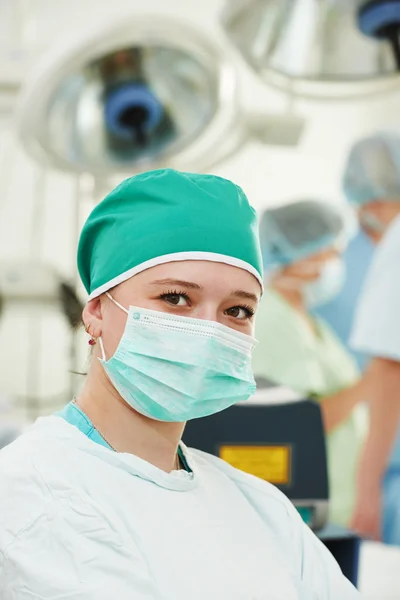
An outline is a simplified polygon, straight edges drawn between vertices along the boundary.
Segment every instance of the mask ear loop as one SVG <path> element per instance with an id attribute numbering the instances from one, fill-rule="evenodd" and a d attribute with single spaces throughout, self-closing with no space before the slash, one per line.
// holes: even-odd
<path id="1" fill-rule="evenodd" d="M 129 314 L 129 311 L 113 298 L 109 292 L 106 292 L 106 295 L 113 303 L 127 314 Z M 106 362 L 106 356 L 104 348 L 104 345 L 101 337 L 99 337 L 99 343 L 102 355 L 102 360 Z"/>
<path id="2" fill-rule="evenodd" d="M 127 314 L 129 314 L 129 311 L 118 302 L 107 292 L 106 291 L 106 295 L 113 303 Z"/>
<path id="3" fill-rule="evenodd" d="M 102 359 L 105 363 L 106 361 L 106 357 L 104 347 L 104 345 L 101 337 L 99 337 L 99 343 L 102 355 Z"/>

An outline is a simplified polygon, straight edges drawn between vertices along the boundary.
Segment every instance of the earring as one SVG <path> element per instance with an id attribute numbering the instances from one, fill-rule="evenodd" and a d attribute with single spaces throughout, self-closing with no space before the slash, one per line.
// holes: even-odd
<path id="1" fill-rule="evenodd" d="M 96 345 L 97 341 L 96 338 L 94 338 L 90 332 L 90 326 L 88 325 L 86 326 L 85 327 L 85 331 L 90 337 L 89 341 L 88 342 L 89 345 L 92 346 Z"/>

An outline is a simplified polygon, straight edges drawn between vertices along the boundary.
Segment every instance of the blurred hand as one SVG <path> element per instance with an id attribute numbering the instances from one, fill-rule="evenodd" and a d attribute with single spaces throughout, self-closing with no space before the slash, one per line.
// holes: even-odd
<path id="1" fill-rule="evenodd" d="M 381 537 L 382 525 L 381 521 L 382 513 L 382 497 L 380 488 L 372 490 L 362 485 L 358 489 L 358 497 L 350 524 L 350 528 L 363 537 L 376 541 L 380 541 Z"/>

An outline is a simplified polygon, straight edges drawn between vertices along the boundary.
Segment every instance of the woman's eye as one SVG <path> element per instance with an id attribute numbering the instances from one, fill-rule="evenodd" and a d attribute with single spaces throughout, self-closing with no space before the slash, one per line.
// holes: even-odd
<path id="1" fill-rule="evenodd" d="M 176 306 L 187 306 L 188 304 L 188 297 L 182 294 L 164 294 L 161 298 L 170 304 Z"/>
<path id="2" fill-rule="evenodd" d="M 226 312 L 227 315 L 237 319 L 246 320 L 244 319 L 249 319 L 254 315 L 254 311 L 249 307 L 245 307 L 237 306 L 229 309 Z"/>

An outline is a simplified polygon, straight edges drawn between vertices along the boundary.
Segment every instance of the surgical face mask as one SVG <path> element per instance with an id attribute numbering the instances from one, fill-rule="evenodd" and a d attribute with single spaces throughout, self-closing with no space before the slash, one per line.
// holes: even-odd
<path id="1" fill-rule="evenodd" d="M 251 354 L 256 342 L 253 338 L 216 322 L 178 316 L 156 311 L 131 306 L 128 311 L 107 294 L 110 299 L 128 315 L 124 332 L 116 351 L 110 359 L 106 360 L 103 345 L 100 339 L 103 356 L 101 362 L 110 380 L 123 399 L 139 413 L 156 420 L 174 422 L 182 422 L 216 413 L 240 401 L 247 400 L 254 392 L 256 387 L 251 368 Z"/>
<path id="2" fill-rule="evenodd" d="M 359 217 L 361 225 L 365 227 L 366 229 L 376 233 L 380 234 L 385 232 L 386 227 L 376 216 L 369 212 L 364 211 L 359 213 Z"/>
<path id="3" fill-rule="evenodd" d="M 304 285 L 302 289 L 304 301 L 308 308 L 312 308 L 328 302 L 338 294 L 344 285 L 345 277 L 345 266 L 343 262 L 340 258 L 332 258 L 324 264 L 320 275 L 318 279 Z"/>

